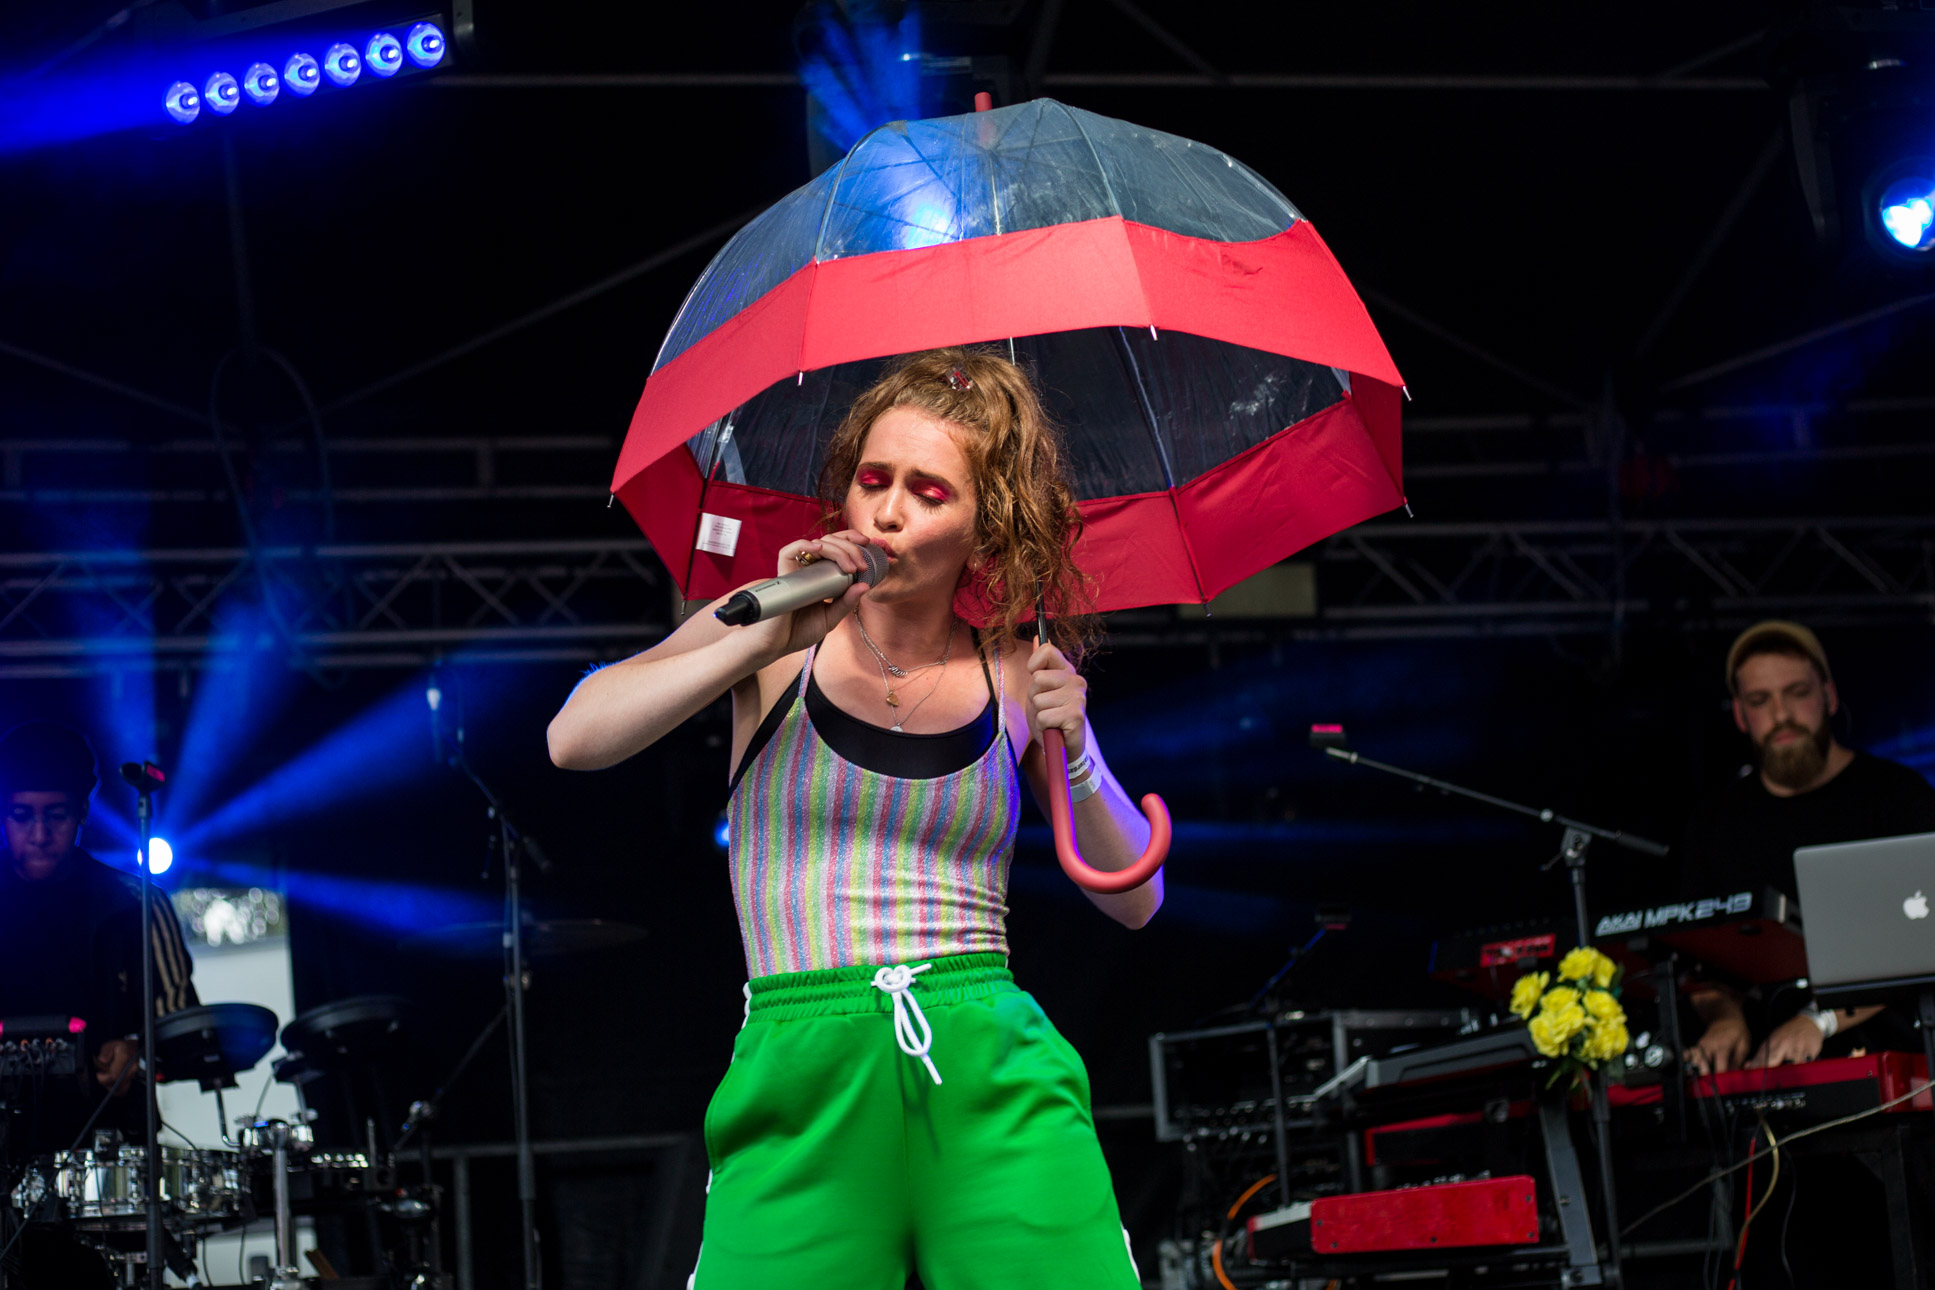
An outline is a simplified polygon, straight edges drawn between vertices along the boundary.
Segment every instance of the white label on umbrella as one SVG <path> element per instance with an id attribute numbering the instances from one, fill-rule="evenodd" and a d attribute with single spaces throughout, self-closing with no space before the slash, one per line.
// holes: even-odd
<path id="1" fill-rule="evenodd" d="M 709 513 L 701 513 L 696 549 L 728 557 L 735 554 L 742 522 L 736 519 Z"/>

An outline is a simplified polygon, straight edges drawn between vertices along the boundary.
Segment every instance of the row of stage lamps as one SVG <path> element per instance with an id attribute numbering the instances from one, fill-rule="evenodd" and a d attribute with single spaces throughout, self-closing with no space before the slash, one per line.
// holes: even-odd
<path id="1" fill-rule="evenodd" d="M 326 81 L 341 89 L 354 85 L 366 70 L 377 77 L 390 78 L 403 69 L 405 60 L 424 70 L 442 63 L 449 46 L 444 31 L 433 22 L 418 22 L 400 38 L 387 30 L 371 35 L 360 51 L 348 42 L 336 42 L 327 48 L 320 60 L 308 52 L 296 52 L 288 57 L 280 72 L 267 62 L 254 62 L 238 77 L 226 71 L 216 71 L 199 87 L 184 79 L 169 86 L 164 97 L 165 112 L 176 123 L 186 126 L 198 119 L 204 106 L 219 116 L 232 114 L 245 99 L 259 108 L 273 104 L 284 88 L 302 98 L 313 94 Z"/>

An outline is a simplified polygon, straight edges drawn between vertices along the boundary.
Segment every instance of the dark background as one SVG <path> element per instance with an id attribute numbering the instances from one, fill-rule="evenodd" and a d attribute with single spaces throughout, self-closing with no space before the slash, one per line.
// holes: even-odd
<path id="1" fill-rule="evenodd" d="M 34 462 L 0 507 L 0 552 L 235 546 L 245 539 L 212 455 L 173 453 L 243 329 L 222 149 L 232 147 L 255 335 L 301 373 L 332 439 L 451 435 L 610 436 L 612 450 L 530 455 L 520 481 L 593 486 L 592 496 L 336 503 L 334 536 L 353 541 L 632 536 L 629 518 L 596 498 L 660 338 L 717 241 L 369 398 L 350 394 L 785 193 L 810 177 L 803 90 L 787 84 L 523 88 L 462 78 L 519 73 L 794 71 L 794 4 L 566 7 L 501 0 L 478 11 L 484 55 L 433 75 L 184 130 L 144 126 L 0 151 L 0 441 L 126 440 L 127 451 Z M 1360 288 L 1410 386 L 1407 493 L 1420 520 L 1776 519 L 1814 514 L 1927 516 L 1928 309 L 1906 308 L 1691 385 L 1678 377 L 1926 291 L 1935 280 L 1886 270 L 1855 235 L 1824 251 L 1811 236 L 1791 151 L 1783 151 L 1647 351 L 1637 345 L 1787 116 L 1769 89 L 1265 88 L 1084 84 L 1076 73 L 1187 71 L 1189 60 L 1107 0 L 1068 0 L 1045 65 L 1054 97 L 1223 147 L 1279 186 L 1312 220 Z M 1146 1038 L 1240 1003 L 1310 933 L 1319 903 L 1345 903 L 1354 917 L 1292 979 L 1310 1005 L 1396 1006 L 1460 1002 L 1423 975 L 1434 936 L 1567 906 L 1562 877 L 1540 872 L 1556 834 L 1324 762 L 1303 740 L 1309 722 L 1341 719 L 1367 755 L 1671 841 L 1696 797 L 1738 771 L 1746 751 L 1725 712 L 1720 658 L 1741 621 L 1697 602 L 1528 634 L 1504 622 L 1382 638 L 1285 626 L 1237 631 L 1145 615 L 1093 665 L 1094 724 L 1126 786 L 1163 792 L 1180 822 L 1165 910 L 1135 935 L 1102 918 L 1059 874 L 1037 819 L 1016 850 L 1010 928 L 1016 972 L 1089 1061 L 1098 1107 L 1136 1108 L 1150 1099 Z M 18 664 L 0 675 L 0 724 L 49 716 L 87 728 L 106 761 L 152 754 L 189 782 L 202 817 L 294 764 L 306 769 L 221 840 L 182 855 L 171 883 L 267 873 L 290 890 L 299 1007 L 384 991 L 418 1000 L 407 1097 L 430 1089 L 499 1003 L 494 963 L 454 964 L 399 948 L 409 931 L 495 915 L 496 881 L 479 879 L 488 824 L 470 787 L 432 762 L 420 653 L 384 669 Z M 600 645 L 572 658 L 480 663 L 454 649 L 443 673 L 475 763 L 557 862 L 528 892 L 540 914 L 621 919 L 647 929 L 640 944 L 539 966 L 532 994 L 535 1129 L 544 1138 L 695 1129 L 738 1026 L 742 961 L 714 826 L 724 802 L 727 724 L 714 709 L 622 767 L 586 776 L 550 767 L 542 729 Z M 1150 1 L 1137 9 L 1219 71 L 1576 77 L 1655 75 L 1765 30 L 1787 11 L 1760 5 L 1225 7 Z M 1935 748 L 1927 578 L 1904 609 L 1882 615 L 1826 606 L 1822 631 L 1846 702 L 1842 738 L 1930 767 Z M 1133 1114 L 1102 1126 L 1146 1271 L 1176 1165 Z M 0 20 L 21 76 L 107 18 L 112 4 L 75 5 Z M 510 1131 L 498 1048 L 452 1094 L 443 1139 L 501 1142 Z M 1671 890 L 1671 865 L 1603 848 L 1592 859 L 1595 905 L 1633 904 Z M 439 462 L 401 454 L 338 469 L 337 488 L 423 479 Z M 268 418 L 298 410 L 286 383 L 246 372 L 226 395 Z M 256 511 L 276 541 L 322 537 L 321 509 L 292 501 Z M 1026 3 L 974 48 L 1024 60 L 1043 6 Z M 1773 75 L 1761 46 L 1746 45 L 1688 74 L 1750 80 Z M 130 806 L 110 787 L 89 840 L 122 857 Z M 487 1177 L 479 1224 L 500 1240 L 513 1210 Z M 49 368 L 38 355 L 175 404 L 176 412 Z M 509 1284 L 512 1244 L 478 1262 L 488 1284 Z M 29 82 L 54 95 L 92 50 Z M 665 1267 L 688 1268 L 696 1199 Z M 643 1206 L 621 1176 L 578 1185 Z M 291 496 L 313 483 L 298 453 L 285 468 Z M 1906 400 L 1893 415 L 1850 414 L 1862 400 Z"/>

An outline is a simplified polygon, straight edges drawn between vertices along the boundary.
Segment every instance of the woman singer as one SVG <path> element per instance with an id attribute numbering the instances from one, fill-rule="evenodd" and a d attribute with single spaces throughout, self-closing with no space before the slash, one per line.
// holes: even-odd
<path id="1" fill-rule="evenodd" d="M 782 548 L 778 572 L 829 559 L 850 575 L 866 569 L 862 547 L 879 547 L 889 564 L 877 586 L 857 580 L 838 598 L 737 628 L 700 611 L 655 648 L 586 676 L 548 727 L 552 760 L 565 769 L 602 769 L 634 755 L 729 691 L 734 702 L 728 859 L 748 971 L 746 1019 L 703 1125 L 712 1174 L 693 1290 L 816 1286 L 901 1290 L 914 1272 L 928 1290 L 1131 1289 L 1139 1284 L 1092 1122 L 1083 1064 L 1006 969 L 1006 891 L 1023 775 L 1044 809 L 1049 796 L 1043 730 L 1063 731 L 1074 825 L 1084 857 L 1099 870 L 1126 869 L 1148 842 L 1148 825 L 1110 773 L 1087 722 L 1080 619 L 1059 623 L 1075 661 L 1051 644 L 1029 645 L 1017 632 L 1040 590 L 1055 607 L 1088 603 L 1071 553 L 1081 520 L 1060 469 L 1057 438 L 1027 375 L 1008 359 L 980 349 L 944 349 L 903 358 L 857 399 L 829 444 L 821 486 L 827 533 Z M 1163 899 L 1160 874 L 1140 889 L 1088 897 L 1126 927 L 1144 926 Z M 955 611 L 960 592 L 986 608 L 978 630 Z"/>

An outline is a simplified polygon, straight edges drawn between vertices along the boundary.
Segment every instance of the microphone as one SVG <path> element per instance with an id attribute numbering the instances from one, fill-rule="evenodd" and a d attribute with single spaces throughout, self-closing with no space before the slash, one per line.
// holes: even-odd
<path id="1" fill-rule="evenodd" d="M 148 761 L 121 763 L 119 773 L 124 782 L 144 796 L 154 793 L 166 785 L 166 775 L 158 766 Z"/>
<path id="2" fill-rule="evenodd" d="M 869 545 L 859 548 L 867 567 L 857 575 L 845 573 L 831 560 L 823 560 L 735 593 L 714 615 L 718 620 L 731 626 L 747 625 L 839 596 L 857 580 L 876 586 L 888 571 L 888 557 L 877 547 Z"/>

